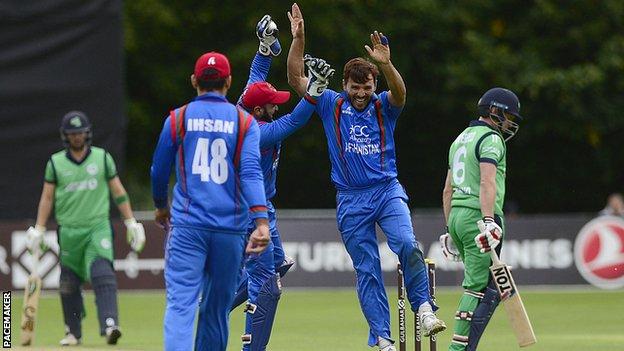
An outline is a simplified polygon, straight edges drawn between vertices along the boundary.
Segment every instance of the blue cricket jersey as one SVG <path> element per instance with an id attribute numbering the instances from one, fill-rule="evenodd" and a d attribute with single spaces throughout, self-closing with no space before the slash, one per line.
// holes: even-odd
<path id="1" fill-rule="evenodd" d="M 172 213 L 172 225 L 215 230 L 238 233 L 246 233 L 249 219 L 267 218 L 266 202 L 260 165 L 259 144 L 260 135 L 257 123 L 250 115 L 228 102 L 224 96 L 210 92 L 197 97 L 188 104 L 171 112 L 170 116 L 166 118 L 153 158 L 151 173 L 153 198 L 157 208 L 167 208 L 167 196 L 169 177 L 175 162 L 176 182 L 173 190 Z"/>
<path id="2" fill-rule="evenodd" d="M 264 184 L 267 200 L 272 199 L 276 193 L 276 187 L 277 171 L 281 149 L 281 142 L 287 137 L 305 125 L 309 120 L 315 108 L 314 103 L 316 100 L 308 95 L 300 101 L 292 112 L 281 117 L 275 120 L 258 120 L 260 132 L 260 140 L 261 166 L 264 178 Z M 266 81 L 271 63 L 271 57 L 261 55 L 257 52 L 251 64 L 249 78 L 246 86 L 259 81 Z M 238 102 L 239 105 L 242 109 L 242 94 Z"/>
<path id="3" fill-rule="evenodd" d="M 361 111 L 356 110 L 351 104 L 345 92 L 340 93 L 327 89 L 317 100 L 316 110 L 322 120 L 327 140 L 330 159 L 332 165 L 331 179 L 337 190 L 349 190 L 366 188 L 384 181 L 391 180 L 397 176 L 394 134 L 397 120 L 403 107 L 392 106 L 388 100 L 388 91 L 373 95 L 368 105 Z"/>

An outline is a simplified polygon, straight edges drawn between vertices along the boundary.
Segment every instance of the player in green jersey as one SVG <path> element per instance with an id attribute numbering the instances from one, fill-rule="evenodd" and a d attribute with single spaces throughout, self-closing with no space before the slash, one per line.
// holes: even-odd
<path id="1" fill-rule="evenodd" d="M 117 174 L 116 166 L 110 154 L 101 148 L 91 146 L 91 128 L 87 115 L 78 111 L 73 111 L 66 114 L 63 118 L 60 130 L 66 149 L 53 154 L 47 163 L 42 194 L 39 204 L 36 225 L 27 229 L 28 248 L 41 247 L 45 252 L 46 246 L 43 237 L 46 230 L 46 224 L 53 208 L 58 225 L 59 256 L 61 265 L 60 292 L 66 330 L 66 336 L 59 342 L 64 346 L 76 345 L 80 343 L 81 335 L 81 320 L 84 316 L 84 310 L 81 289 L 82 282 L 91 282 L 95 294 L 101 335 L 105 336 L 108 344 L 115 344 L 121 335 L 118 325 L 117 286 L 113 268 L 113 235 L 109 215 L 111 193 L 127 228 L 127 240 L 134 251 L 140 252 L 145 244 L 144 227 L 135 220 L 127 194 Z"/>
<path id="2" fill-rule="evenodd" d="M 491 263 L 489 251 L 495 248 L 499 254 L 504 231 L 503 206 L 505 191 L 506 159 L 506 147 L 505 142 L 515 135 L 519 127 L 518 123 L 522 118 L 520 114 L 520 104 L 516 95 L 510 89 L 494 88 L 487 91 L 478 102 L 479 119 L 472 122 L 455 140 L 450 147 L 447 174 L 443 195 L 443 206 L 448 232 L 440 237 L 443 253 L 449 259 L 455 261 L 463 261 L 465 267 L 464 278 L 462 285 L 465 290 L 459 302 L 452 341 L 449 347 L 451 351 L 475 350 L 480 338 L 500 299 L 489 273 Z M 486 229 L 482 234 L 477 225 L 477 221 L 482 219 L 485 223 Z"/>

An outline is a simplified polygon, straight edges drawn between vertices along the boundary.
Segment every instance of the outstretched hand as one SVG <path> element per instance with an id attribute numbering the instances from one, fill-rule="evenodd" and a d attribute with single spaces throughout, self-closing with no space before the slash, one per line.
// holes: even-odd
<path id="1" fill-rule="evenodd" d="M 288 18 L 290 22 L 291 26 L 291 33 L 294 38 L 304 38 L 304 22 L 302 14 L 299 7 L 297 3 L 293 3 L 292 7 L 290 12 L 287 12 Z"/>
<path id="2" fill-rule="evenodd" d="M 374 31 L 370 36 L 372 45 L 373 45 L 372 49 L 368 45 L 364 45 L 370 57 L 376 62 L 380 64 L 386 64 L 390 62 L 390 51 L 388 43 L 388 39 L 381 32 Z"/>

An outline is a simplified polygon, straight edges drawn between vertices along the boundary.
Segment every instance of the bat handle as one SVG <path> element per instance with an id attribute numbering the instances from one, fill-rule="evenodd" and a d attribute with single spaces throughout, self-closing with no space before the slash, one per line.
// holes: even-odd
<path id="1" fill-rule="evenodd" d="M 491 248 L 490 253 L 493 264 L 500 264 L 501 262 L 495 250 Z M 484 233 L 486 230 L 485 224 L 483 220 L 478 220 L 477 223 L 477 225 L 481 233 Z"/>

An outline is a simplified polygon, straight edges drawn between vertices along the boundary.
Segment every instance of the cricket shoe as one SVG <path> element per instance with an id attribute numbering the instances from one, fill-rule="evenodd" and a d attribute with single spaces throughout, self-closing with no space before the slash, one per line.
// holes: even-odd
<path id="1" fill-rule="evenodd" d="M 426 337 L 436 334 L 443 331 L 447 328 L 444 322 L 440 319 L 438 319 L 436 315 L 432 312 L 426 311 L 428 312 L 424 312 L 420 315 L 420 319 L 422 327 L 423 335 Z"/>
<path id="2" fill-rule="evenodd" d="M 75 346 L 80 344 L 80 339 L 78 339 L 71 333 L 66 333 L 65 337 L 64 338 L 60 340 L 60 345 L 63 346 Z"/>
<path id="3" fill-rule="evenodd" d="M 117 340 L 123 335 L 117 326 L 111 326 L 106 328 L 105 333 L 106 340 L 107 344 L 111 345 L 115 345 L 117 344 Z"/>
<path id="4" fill-rule="evenodd" d="M 396 349 L 395 347 L 390 340 L 388 340 L 382 337 L 378 337 L 378 341 L 377 346 L 379 347 L 379 351 L 396 351 Z"/>

